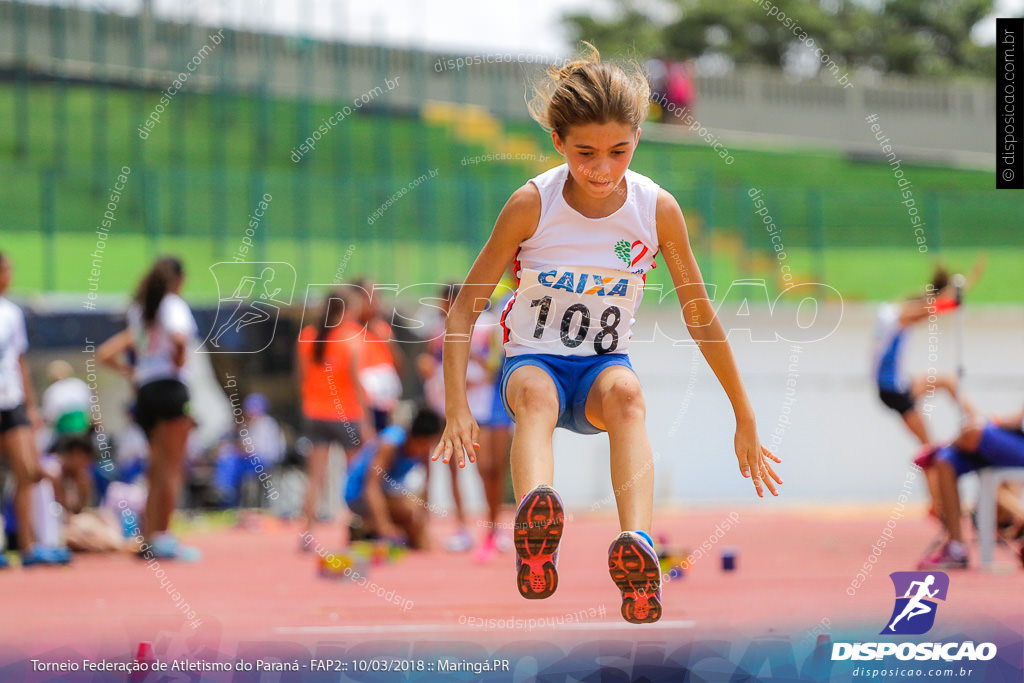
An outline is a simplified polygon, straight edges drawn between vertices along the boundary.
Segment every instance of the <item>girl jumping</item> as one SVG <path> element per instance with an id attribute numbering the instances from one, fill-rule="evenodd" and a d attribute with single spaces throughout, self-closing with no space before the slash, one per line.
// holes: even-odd
<path id="1" fill-rule="evenodd" d="M 518 589 L 525 598 L 536 599 L 552 596 L 558 584 L 557 555 L 564 520 L 561 500 L 553 487 L 553 428 L 562 427 L 582 434 L 609 433 L 611 472 L 621 530 L 609 549 L 609 573 L 621 593 L 623 618 L 634 623 L 655 622 L 661 617 L 660 569 L 651 538 L 654 476 L 640 383 L 631 366 L 628 353 L 632 324 L 643 293 L 646 272 L 655 267 L 654 256 L 663 250 L 689 330 L 730 399 L 736 418 L 735 449 L 741 474 L 751 479 L 760 497 L 765 486 L 774 496 L 781 481 L 767 461 L 780 461 L 759 442 L 754 415 L 724 331 L 711 305 L 689 244 L 685 222 L 675 198 L 651 180 L 628 169 L 649 107 L 649 86 L 641 71 L 600 61 L 598 51 L 588 44 L 589 55 L 560 69 L 551 68 L 529 108 L 567 162 L 536 177 L 514 192 L 501 212 L 490 237 L 472 267 L 448 316 L 443 357 L 447 426 L 432 457 L 448 463 L 454 454 L 460 467 L 475 461 L 480 429 L 470 413 L 465 391 L 471 329 L 507 265 L 512 261 L 518 289 L 501 316 L 507 360 L 502 370 L 501 393 L 505 408 L 516 424 L 511 450 L 511 473 L 518 506 L 514 528 Z"/>

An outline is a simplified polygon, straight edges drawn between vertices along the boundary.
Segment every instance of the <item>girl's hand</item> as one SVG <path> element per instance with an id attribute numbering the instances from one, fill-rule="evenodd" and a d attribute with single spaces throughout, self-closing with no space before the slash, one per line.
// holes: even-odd
<path id="1" fill-rule="evenodd" d="M 757 436 L 756 425 L 753 420 L 745 420 L 738 423 L 734 443 L 740 469 L 744 477 L 751 478 L 759 497 L 764 497 L 762 482 L 774 496 L 778 495 L 776 485 L 783 483 L 770 464 L 770 460 L 778 463 L 782 461 L 761 444 Z"/>
<path id="2" fill-rule="evenodd" d="M 479 426 L 467 408 L 453 412 L 447 416 L 447 424 L 439 442 L 430 458 L 435 461 L 441 458 L 445 464 L 449 463 L 453 454 L 456 456 L 458 467 L 465 468 L 466 458 L 472 463 L 476 463 L 476 456 L 475 449 L 481 448 L 478 442 L 479 434 Z"/>

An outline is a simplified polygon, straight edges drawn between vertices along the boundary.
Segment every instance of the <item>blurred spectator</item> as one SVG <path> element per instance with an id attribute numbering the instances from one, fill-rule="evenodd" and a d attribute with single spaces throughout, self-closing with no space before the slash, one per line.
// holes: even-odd
<path id="1" fill-rule="evenodd" d="M 13 270 L 10 258 L 0 252 L 0 454 L 6 456 L 14 478 L 14 491 L 11 511 L 6 522 L 11 525 L 14 510 L 20 522 L 16 529 L 16 538 L 23 566 L 61 562 L 67 560 L 62 552 L 39 543 L 33 533 L 33 508 L 31 496 L 32 487 L 42 476 L 33 433 L 42 425 L 24 355 L 28 349 L 28 338 L 24 316 L 20 308 L 4 296 L 11 283 Z M 0 568 L 6 566 L 6 558 L 0 552 Z"/>
<path id="2" fill-rule="evenodd" d="M 965 569 L 968 565 L 967 547 L 961 524 L 962 511 L 958 487 L 958 477 L 985 467 L 1024 467 L 1024 408 L 1018 412 L 1007 416 L 994 416 L 990 419 L 974 416 L 963 426 L 959 435 L 952 443 L 927 453 L 915 460 L 920 466 L 937 473 L 942 519 L 948 539 L 936 552 L 922 559 L 918 566 L 919 570 Z M 997 506 L 1000 531 L 1007 542 L 1021 542 L 1024 537 L 1024 513 L 1019 502 L 1019 492 L 1015 487 L 1003 486 L 1000 491 Z M 1024 542 L 1015 551 L 1024 563 Z"/>
<path id="3" fill-rule="evenodd" d="M 48 528 L 42 533 L 56 533 L 59 542 L 76 551 L 100 552 L 119 550 L 123 544 L 119 517 L 108 510 L 95 508 L 96 492 L 94 485 L 96 452 L 94 443 L 88 435 L 65 435 L 59 440 L 55 454 L 44 457 L 44 468 L 47 474 L 48 500 L 44 501 L 44 508 L 48 515 L 48 525 L 60 529 L 59 533 Z"/>
<path id="4" fill-rule="evenodd" d="M 372 411 L 375 432 L 379 433 L 390 423 L 391 415 L 401 398 L 402 388 L 400 373 L 402 357 L 395 341 L 390 323 L 381 316 L 378 300 L 373 297 L 373 282 L 367 279 L 360 279 L 353 283 L 362 300 L 360 323 L 365 329 L 359 374 L 359 378 Z"/>
<path id="5" fill-rule="evenodd" d="M 445 394 L 442 367 L 442 357 L 445 327 L 448 313 L 460 290 L 460 284 L 451 283 L 444 286 L 438 295 L 440 313 L 427 328 L 427 351 L 417 358 L 417 366 L 424 383 L 424 389 L 429 406 L 440 415 L 445 415 Z M 479 324 L 474 328 L 467 371 L 467 396 L 472 414 L 479 421 L 487 422 L 490 418 L 493 394 L 493 385 L 488 378 L 493 374 L 488 371 L 490 328 L 485 324 Z M 450 460 L 452 493 L 457 527 L 455 532 L 446 540 L 446 549 L 451 552 L 466 552 L 473 548 L 474 540 L 469 531 L 461 493 L 458 463 L 454 458 Z"/>
<path id="6" fill-rule="evenodd" d="M 372 413 L 358 378 L 363 331 L 360 326 L 362 299 L 349 288 L 332 292 L 324 303 L 318 324 L 308 326 L 301 331 L 297 347 L 298 365 L 297 376 L 302 403 L 305 435 L 313 443 L 306 460 L 307 491 L 304 509 L 304 538 L 308 537 L 318 519 L 317 513 L 326 482 L 329 450 L 332 444 L 341 445 L 348 460 L 362 444 L 373 435 Z M 311 549 L 309 544 L 304 541 L 301 550 Z"/>
<path id="7" fill-rule="evenodd" d="M 499 517 L 510 475 L 509 451 L 513 422 L 506 411 L 502 400 L 500 380 L 505 359 L 501 316 L 512 297 L 517 284 L 511 265 L 493 294 L 488 307 L 481 315 L 474 327 L 472 347 L 481 345 L 486 351 L 487 384 L 492 398 L 487 416 L 474 414 L 480 428 L 479 438 L 480 448 L 477 453 L 477 469 L 482 480 L 487 507 L 487 525 L 474 557 L 476 563 L 490 562 L 498 552 L 506 552 L 512 549 L 511 534 L 500 529 Z"/>
<path id="8" fill-rule="evenodd" d="M 254 393 L 247 396 L 242 404 L 249 441 L 247 445 L 235 432 L 223 441 L 218 449 L 214 480 L 222 505 L 229 507 L 260 507 L 263 499 L 259 490 L 256 466 L 261 464 L 264 471 L 269 471 L 277 465 L 284 456 L 285 444 L 284 436 L 277 421 L 268 414 L 269 405 L 267 400 L 262 394 Z"/>
<path id="9" fill-rule="evenodd" d="M 42 414 L 50 430 L 42 443 L 41 450 L 51 452 L 62 457 L 69 453 L 79 453 L 87 444 L 91 450 L 87 462 L 83 462 L 82 476 L 87 476 L 92 490 L 88 499 L 102 499 L 110 482 L 116 478 L 116 468 L 113 462 L 102 464 L 94 457 L 101 448 L 107 448 L 105 433 L 98 432 L 91 422 L 89 414 L 93 396 L 91 389 L 83 380 L 73 375 L 73 367 L 63 359 L 49 363 L 48 372 L 52 382 L 42 395 Z"/>
<path id="10" fill-rule="evenodd" d="M 196 424 L 191 416 L 191 401 L 187 383 L 187 359 L 198 329 L 190 308 L 180 295 L 186 274 L 181 260 L 175 257 L 164 257 L 157 260 L 139 283 L 134 299 L 127 312 L 127 327 L 97 348 L 96 359 L 132 380 L 136 393 L 134 417 L 146 433 L 150 455 L 147 469 L 148 497 L 142 521 L 143 538 L 148 549 L 140 547 L 139 556 L 154 555 L 162 559 L 198 560 L 200 554 L 198 549 L 182 544 L 169 530 L 171 518 L 176 508 L 185 475 L 185 464 L 190 434 Z"/>
<path id="11" fill-rule="evenodd" d="M 90 429 L 89 410 L 92 393 L 89 387 L 82 379 L 75 377 L 72 366 L 64 360 L 55 360 L 48 365 L 47 372 L 52 382 L 42 395 L 42 413 L 57 439 L 62 435 L 83 435 Z"/>
<path id="12" fill-rule="evenodd" d="M 421 408 L 415 416 L 408 430 L 398 425 L 391 425 L 361 449 L 351 463 L 344 490 L 346 503 L 357 517 L 350 527 L 350 540 L 384 538 L 393 542 L 405 544 L 414 549 L 426 549 L 428 544 L 427 527 L 429 516 L 427 497 L 428 470 L 427 465 L 431 449 L 441 434 L 442 419 L 430 408 Z"/>
<path id="13" fill-rule="evenodd" d="M 95 459 L 95 451 L 93 441 L 87 435 L 68 435 L 60 440 L 54 454 L 57 467 L 47 470 L 47 475 L 52 484 L 56 501 L 69 513 L 76 514 L 96 504 L 93 467 Z"/>
<path id="14" fill-rule="evenodd" d="M 669 103 L 673 104 L 678 109 L 692 110 L 696 100 L 696 89 L 693 64 L 691 60 L 686 62 L 670 62 L 667 67 L 666 90 L 665 94 Z"/>

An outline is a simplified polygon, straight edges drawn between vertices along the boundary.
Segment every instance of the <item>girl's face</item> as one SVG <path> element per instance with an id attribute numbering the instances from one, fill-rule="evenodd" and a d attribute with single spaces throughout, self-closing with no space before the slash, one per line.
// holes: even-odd
<path id="1" fill-rule="evenodd" d="M 574 180 L 586 194 L 596 199 L 603 199 L 612 194 L 621 182 L 630 163 L 640 135 L 640 130 L 624 123 L 613 121 L 605 123 L 591 123 L 572 126 L 563 140 L 556 132 L 552 132 L 553 143 L 557 151 L 565 157 Z"/>

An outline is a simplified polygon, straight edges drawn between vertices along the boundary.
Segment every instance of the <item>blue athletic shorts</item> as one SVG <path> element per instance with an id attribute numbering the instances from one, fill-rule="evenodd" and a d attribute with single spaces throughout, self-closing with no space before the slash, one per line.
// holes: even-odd
<path id="1" fill-rule="evenodd" d="M 947 461 L 953 466 L 958 476 L 989 466 L 1000 467 L 1024 467 L 1024 434 L 1018 431 L 1002 429 L 989 423 L 984 429 L 977 451 L 972 453 L 950 446 L 944 447 L 938 451 L 937 457 Z"/>
<path id="2" fill-rule="evenodd" d="M 514 420 L 514 414 L 507 402 L 506 389 L 508 380 L 514 370 L 525 365 L 536 366 L 545 371 L 553 380 L 559 396 L 559 414 L 556 426 L 581 434 L 595 434 L 604 431 L 591 424 L 585 417 L 585 404 L 593 383 L 602 370 L 613 365 L 622 365 L 632 369 L 627 353 L 588 356 L 561 356 L 549 354 L 524 354 L 506 358 L 500 381 L 502 403 L 508 415 Z"/>

